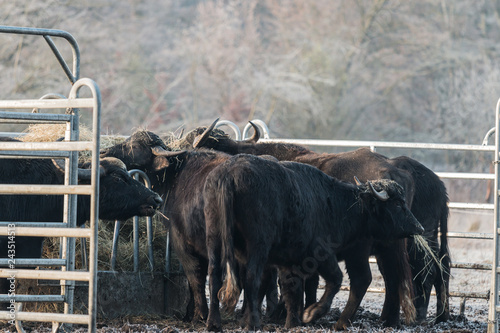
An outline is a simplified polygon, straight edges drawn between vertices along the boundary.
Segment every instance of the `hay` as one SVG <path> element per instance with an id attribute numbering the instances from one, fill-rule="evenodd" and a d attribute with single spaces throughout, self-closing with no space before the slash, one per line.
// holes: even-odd
<path id="1" fill-rule="evenodd" d="M 19 140 L 27 142 L 53 142 L 65 137 L 66 128 L 66 124 L 36 124 L 29 126 L 22 136 L 18 137 Z M 88 128 L 80 124 L 80 140 L 84 141 L 88 141 L 92 140 L 92 131 Z"/>
<path id="2" fill-rule="evenodd" d="M 34 124 L 36 125 L 31 125 L 25 130 L 23 135 L 16 138 L 25 142 L 54 142 L 61 138 L 65 138 L 66 124 Z M 124 136 L 101 136 L 100 141 L 100 149 L 108 148 L 125 140 Z M 83 125 L 80 125 L 79 141 L 93 141 L 93 136 L 92 131 L 87 127 Z M 79 151 L 79 163 L 87 162 L 91 156 L 91 151 Z"/>
<path id="3" fill-rule="evenodd" d="M 444 271 L 444 267 L 442 263 L 443 258 L 438 258 L 434 252 L 429 246 L 427 240 L 423 236 L 419 235 L 415 235 L 413 236 L 417 250 L 424 253 L 424 259 L 426 263 L 423 269 L 417 274 L 425 274 L 425 270 L 434 262 L 438 265 L 440 271 L 442 272 Z M 427 274 L 429 273 L 430 269 L 427 269 Z M 445 273 L 448 274 L 450 273 Z"/>
<path id="4" fill-rule="evenodd" d="M 200 135 L 205 131 L 207 127 L 199 127 L 194 129 L 189 132 L 183 137 L 179 139 L 172 136 L 169 141 L 164 139 L 166 145 L 172 150 L 184 150 L 193 148 L 193 143 L 196 137 Z M 213 129 L 210 134 L 209 138 L 215 141 L 218 141 L 222 139 L 227 139 L 231 137 L 223 131 L 219 129 Z"/>
<path id="5" fill-rule="evenodd" d="M 132 219 L 121 222 L 119 234 L 118 246 L 115 270 L 128 272 L 134 270 L 133 263 L 134 254 L 133 237 L 133 224 Z M 98 271 L 105 271 L 111 270 L 111 257 L 113 244 L 113 240 L 115 221 L 99 220 L 98 231 Z M 153 217 L 152 226 L 153 250 L 154 271 L 164 271 L 165 256 L 166 248 L 166 229 L 161 221 L 158 217 Z M 140 218 L 139 223 L 139 267 L 140 271 L 149 271 L 146 223 L 145 218 Z M 45 238 L 44 247 L 43 258 L 57 258 L 59 254 L 60 238 Z M 82 242 L 77 239 L 76 246 L 75 263 L 76 269 L 83 269 L 82 256 Z M 87 241 L 87 253 L 89 253 L 88 243 Z"/>

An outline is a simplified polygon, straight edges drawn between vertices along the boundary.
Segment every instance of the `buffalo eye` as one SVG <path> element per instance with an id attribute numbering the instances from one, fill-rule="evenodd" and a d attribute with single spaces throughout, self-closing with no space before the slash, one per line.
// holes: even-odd
<path id="1" fill-rule="evenodd" d="M 124 175 L 118 174 L 114 174 L 112 178 L 114 182 L 118 183 L 121 182 L 126 182 L 126 177 L 125 179 Z"/>

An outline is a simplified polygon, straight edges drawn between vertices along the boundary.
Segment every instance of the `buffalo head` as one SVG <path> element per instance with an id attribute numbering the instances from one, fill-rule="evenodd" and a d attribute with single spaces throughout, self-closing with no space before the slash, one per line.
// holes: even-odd
<path id="1" fill-rule="evenodd" d="M 369 223 L 368 228 L 373 237 L 380 239 L 388 239 L 403 238 L 415 235 L 421 235 L 424 231 L 423 227 L 412 214 L 405 201 L 405 196 L 404 189 L 397 183 L 391 180 L 381 179 L 382 180 L 369 181 L 365 184 L 357 185 L 360 190 L 359 196 L 363 204 L 364 209 L 368 209 L 369 219 Z"/>
<path id="2" fill-rule="evenodd" d="M 123 161 L 128 169 L 136 168 L 148 172 L 156 172 L 168 167 L 170 164 L 169 159 L 184 154 L 186 151 L 170 151 L 158 135 L 149 131 L 140 130 L 135 132 L 127 139 L 123 142 L 102 150 L 100 154 L 101 158 L 106 157 L 115 157 Z"/>

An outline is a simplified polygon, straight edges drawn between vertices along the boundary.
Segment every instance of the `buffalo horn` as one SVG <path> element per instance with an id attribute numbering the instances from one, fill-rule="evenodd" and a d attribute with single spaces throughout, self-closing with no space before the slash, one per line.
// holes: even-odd
<path id="1" fill-rule="evenodd" d="M 186 152 L 184 151 L 186 150 L 172 151 L 167 150 L 160 146 L 151 147 L 153 155 L 158 156 L 170 157 L 174 157 L 182 154 Z"/>
<path id="2" fill-rule="evenodd" d="M 78 179 L 87 180 L 91 179 L 92 170 L 88 169 L 78 168 Z M 60 172 L 64 173 L 65 171 L 65 166 L 63 160 L 57 159 L 52 159 L 52 161 L 55 166 Z M 100 169 L 100 175 L 102 175 L 104 171 L 104 170 L 101 166 Z"/>
<path id="3" fill-rule="evenodd" d="M 193 148 L 197 148 L 201 146 L 208 138 L 211 132 L 215 127 L 219 119 L 218 117 L 201 135 L 197 136 L 193 142 Z"/>
<path id="4" fill-rule="evenodd" d="M 249 138 L 244 141 L 244 142 L 251 143 L 257 143 L 260 138 L 260 132 L 258 126 L 257 126 L 251 121 L 249 121 L 254 130 L 254 134 Z"/>
<path id="5" fill-rule="evenodd" d="M 371 191 L 374 196 L 378 199 L 382 201 L 387 201 L 389 198 L 388 192 L 384 190 L 380 191 L 375 190 L 371 182 L 368 181 L 368 184 Z"/>
<path id="6" fill-rule="evenodd" d="M 356 185 L 362 185 L 362 184 L 357 177 L 358 176 L 354 176 L 354 178 Z"/>

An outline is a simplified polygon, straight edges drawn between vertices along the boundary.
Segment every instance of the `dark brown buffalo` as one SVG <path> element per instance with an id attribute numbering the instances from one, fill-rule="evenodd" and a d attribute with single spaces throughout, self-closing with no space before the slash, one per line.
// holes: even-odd
<path id="1" fill-rule="evenodd" d="M 206 320 L 208 312 L 205 290 L 208 261 L 205 240 L 205 222 L 203 213 L 204 203 L 201 195 L 205 179 L 210 172 L 218 165 L 231 156 L 220 152 L 170 151 L 158 135 L 148 131 L 137 131 L 122 143 L 101 151 L 101 157 L 112 156 L 120 159 L 130 168 L 137 168 L 146 172 L 152 183 L 152 189 L 161 195 L 165 201 L 161 212 L 169 219 L 164 221 L 170 229 L 174 248 L 188 280 L 191 294 L 190 302 L 184 320 Z"/>
<path id="2" fill-rule="evenodd" d="M 100 160 L 99 214 L 100 218 L 109 220 L 126 219 L 136 215 L 145 216 L 153 216 L 162 201 L 159 196 L 131 177 L 126 170 L 124 164 L 117 159 L 109 158 Z M 54 222 L 63 220 L 63 195 L 0 195 L 0 220 L 11 222 L 25 221 L 34 222 Z M 18 159 L 2 158 L 0 162 L 0 184 L 64 184 L 64 174 L 51 159 Z M 40 258 L 42 254 L 43 237 L 16 237 L 15 250 L 16 258 Z M 77 225 L 81 225 L 90 218 L 90 196 L 80 195 L 77 198 Z M 7 258 L 8 250 L 8 243 L 7 236 L 0 236 L 0 258 Z M 88 169 L 81 169 L 79 175 L 79 184 L 90 184 L 90 174 Z M 17 141 L 13 139 L 1 137 L 0 141 Z M 5 293 L 5 286 L 2 286 L 0 292 Z M 2 283 L 6 282 L 2 278 Z"/>
<path id="3" fill-rule="evenodd" d="M 444 321 L 449 318 L 448 297 L 449 271 L 450 262 L 446 237 L 448 209 L 447 205 L 448 199 L 445 186 L 432 171 L 416 161 L 406 157 L 391 159 L 364 148 L 349 152 L 335 154 L 331 153 L 320 154 L 298 145 L 282 143 L 257 143 L 259 137 L 258 128 L 254 125 L 255 133 L 253 137 L 244 141 L 235 141 L 219 133 L 209 134 L 215 123 L 194 141 L 194 146 L 210 148 L 234 155 L 242 153 L 257 155 L 271 155 L 282 161 L 293 161 L 312 165 L 333 177 L 349 182 L 353 182 L 353 176 L 357 176 L 362 181 L 377 179 L 393 179 L 406 189 L 407 203 L 416 217 L 421 220 L 426 231 L 425 236 L 442 261 L 442 267 L 433 262 L 429 264 L 424 275 L 419 271 L 428 264 L 424 253 L 416 250 L 411 240 L 408 248 L 412 255 L 410 259 L 413 275 L 410 271 L 404 240 L 387 244 L 378 242 L 360 242 L 350 250 L 339 254 L 339 260 L 345 260 L 350 279 L 351 290 L 347 304 L 337 324 L 336 329 L 344 328 L 349 325 L 371 281 L 371 276 L 368 260 L 369 254 L 374 254 L 386 284 L 386 296 L 381 318 L 388 326 L 397 326 L 399 322 L 399 304 L 401 303 L 407 319 L 412 319 L 412 310 L 407 301 L 414 294 L 406 288 L 413 284 L 416 295 L 414 302 L 417 311 L 417 322 L 425 319 L 429 300 L 430 290 L 434 284 L 438 295 L 437 299 L 439 312 L 436 321 Z M 309 278 L 309 292 L 306 288 L 306 306 L 315 299 L 317 282 Z M 437 233 L 441 229 L 441 246 L 438 245 Z M 411 276 L 416 276 L 414 283 Z"/>
<path id="4" fill-rule="evenodd" d="M 231 306 L 236 302 L 239 295 L 233 279 L 236 259 L 246 267 L 244 294 L 247 305 L 242 324 L 248 329 L 260 329 L 257 292 L 260 288 L 264 269 L 268 265 L 279 266 L 282 290 L 287 310 L 286 328 L 300 324 L 302 278 L 297 281 L 294 277 L 318 272 L 326 282 L 325 293 L 319 302 L 312 304 L 305 309 L 302 320 L 307 323 L 319 318 L 329 311 L 333 298 L 341 286 L 342 274 L 337 261 L 337 255 L 350 248 L 351 242 L 375 239 L 387 242 L 423 232 L 423 228 L 407 208 L 403 188 L 394 181 L 380 180 L 357 186 L 331 178 L 316 168 L 302 163 L 280 162 L 245 154 L 239 154 L 226 161 L 212 171 L 207 177 L 203 193 L 205 218 L 207 227 L 207 244 L 209 260 L 210 295 L 210 310 L 207 324 L 208 330 L 220 330 L 219 295 Z M 222 290 L 222 268 L 227 265 L 226 285 Z"/>

